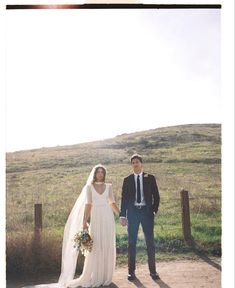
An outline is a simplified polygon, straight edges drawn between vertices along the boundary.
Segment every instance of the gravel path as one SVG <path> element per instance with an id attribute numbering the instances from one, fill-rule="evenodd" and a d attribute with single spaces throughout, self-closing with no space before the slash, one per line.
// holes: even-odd
<path id="1" fill-rule="evenodd" d="M 137 280 L 133 282 L 129 282 L 127 279 L 127 267 L 118 267 L 115 272 L 113 280 L 113 283 L 106 288 L 130 288 L 134 287 L 149 288 L 155 287 L 156 288 L 221 288 L 221 278 L 220 259 L 214 259 L 209 261 L 197 260 L 198 261 L 190 260 L 179 260 L 166 262 L 160 261 L 162 262 L 157 263 L 157 270 L 162 280 L 153 281 L 149 275 L 148 266 L 142 264 L 137 266 L 136 272 Z M 25 281 L 11 281 L 9 280 L 7 284 L 7 288 L 19 288 L 26 284 L 29 284 L 29 280 Z M 55 277 L 45 281 L 40 281 L 37 283 L 48 283 L 55 282 L 59 279 Z M 31 282 L 31 284 L 35 284 L 38 282 Z"/>

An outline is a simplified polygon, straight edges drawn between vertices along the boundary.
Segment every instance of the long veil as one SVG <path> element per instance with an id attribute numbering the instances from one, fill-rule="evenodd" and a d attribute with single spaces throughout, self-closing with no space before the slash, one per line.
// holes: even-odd
<path id="1" fill-rule="evenodd" d="M 21 287 L 24 288 L 34 287 L 39 288 L 65 288 L 69 286 L 69 283 L 74 277 L 76 269 L 77 260 L 79 253 L 75 247 L 74 249 L 74 241 L 73 243 L 74 236 L 78 231 L 82 230 L 83 226 L 83 219 L 85 207 L 86 197 L 86 193 L 88 185 L 92 183 L 96 167 L 104 167 L 99 164 L 94 166 L 90 173 L 85 186 L 83 188 L 72 209 L 67 220 L 64 230 L 62 249 L 62 253 L 61 272 L 59 279 L 57 283 L 43 284 L 33 285 Z"/>

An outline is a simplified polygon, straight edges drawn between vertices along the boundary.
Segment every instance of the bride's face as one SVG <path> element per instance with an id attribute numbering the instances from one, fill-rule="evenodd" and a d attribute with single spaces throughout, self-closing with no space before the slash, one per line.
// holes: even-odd
<path id="1" fill-rule="evenodd" d="M 96 172 L 95 179 L 97 182 L 103 182 L 105 177 L 105 174 L 103 169 L 102 168 L 98 168 Z"/>

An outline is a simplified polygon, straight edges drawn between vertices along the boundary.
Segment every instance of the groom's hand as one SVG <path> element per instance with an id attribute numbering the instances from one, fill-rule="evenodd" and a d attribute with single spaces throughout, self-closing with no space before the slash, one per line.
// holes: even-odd
<path id="1" fill-rule="evenodd" d="M 120 218 L 120 222 L 122 226 L 127 226 L 128 225 L 128 221 L 127 218 L 121 217 Z"/>

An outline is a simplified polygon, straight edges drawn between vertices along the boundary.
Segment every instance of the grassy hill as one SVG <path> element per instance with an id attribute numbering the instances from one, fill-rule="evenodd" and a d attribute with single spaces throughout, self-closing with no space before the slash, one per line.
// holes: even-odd
<path id="1" fill-rule="evenodd" d="M 113 183 L 114 191 L 117 202 L 119 203 L 123 178 L 131 172 L 129 161 L 130 156 L 137 151 L 143 156 L 145 171 L 154 174 L 157 179 L 161 197 L 160 211 L 156 220 L 155 230 L 157 253 L 157 258 L 172 257 L 178 253 L 191 254 L 190 250 L 184 243 L 182 238 L 179 193 L 181 189 L 189 190 L 191 199 L 190 204 L 193 237 L 210 255 L 220 255 L 221 217 L 221 126 L 217 124 L 192 124 L 154 129 L 130 134 L 123 134 L 111 139 L 67 146 L 60 146 L 7 153 L 6 157 L 7 185 L 6 201 L 7 215 L 7 247 L 8 271 L 31 271 L 33 266 L 29 259 L 34 216 L 33 205 L 39 202 L 43 204 L 43 255 L 41 261 L 45 269 L 59 270 L 63 229 L 66 219 L 88 176 L 92 167 L 98 163 L 104 164 L 108 170 L 107 181 Z M 120 226 L 117 218 L 117 247 L 119 264 L 126 260 L 126 251 L 127 237 L 125 228 Z M 140 231 L 140 240 L 138 244 L 138 259 L 146 260 L 145 246 L 142 231 Z M 54 267 L 49 266 L 53 261 Z"/>
<path id="2" fill-rule="evenodd" d="M 128 163 L 131 154 L 138 152 L 142 154 L 146 163 L 168 162 L 212 163 L 216 163 L 220 162 L 220 146 L 221 142 L 220 135 L 220 125 L 215 124 L 199 125 L 185 125 L 154 129 L 146 131 L 128 134 L 123 134 L 115 137 L 115 138 L 75 145 L 36 149 L 11 153 L 7 153 L 7 172 L 18 172 L 56 168 L 70 168 L 84 166 L 91 166 L 97 163 L 101 162 L 106 165 L 113 164 Z M 210 149 L 212 144 L 215 149 Z"/>

